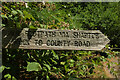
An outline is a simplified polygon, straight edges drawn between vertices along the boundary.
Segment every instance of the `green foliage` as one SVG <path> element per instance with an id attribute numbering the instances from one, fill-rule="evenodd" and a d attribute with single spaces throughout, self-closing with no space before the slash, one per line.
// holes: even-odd
<path id="1" fill-rule="evenodd" d="M 63 13 L 70 16 L 65 16 L 65 21 L 68 21 L 70 25 L 70 28 L 79 29 L 96 30 L 96 29 L 101 31 L 106 35 L 108 36 L 111 41 L 111 43 L 109 43 L 115 47 L 115 43 L 119 48 L 119 41 L 116 40 L 119 39 L 120 33 L 119 35 L 120 31 L 119 20 L 117 19 L 119 19 L 118 15 L 119 11 L 118 13 L 119 4 L 117 2 L 115 3 L 104 3 L 101 2 L 97 3 L 59 3 L 60 9 L 63 9 L 61 10 L 67 13 Z"/>
<path id="2" fill-rule="evenodd" d="M 41 65 L 39 63 L 35 62 L 28 62 L 27 69 L 27 71 L 39 71 L 41 69 Z"/>
<path id="3" fill-rule="evenodd" d="M 35 29 L 39 28 L 52 29 L 70 29 L 91 30 L 99 30 L 103 32 L 104 34 L 108 36 L 111 41 L 110 44 L 111 47 L 120 47 L 119 39 L 120 33 L 120 27 L 118 17 L 119 16 L 118 11 L 118 7 L 119 7 L 118 3 L 101 3 L 103 2 L 95 3 L 91 3 L 69 2 L 63 3 L 65 2 L 55 3 L 48 3 L 46 2 L 45 4 L 37 2 L 28 2 L 28 6 L 27 8 L 24 2 L 13 2 L 9 3 L 7 2 L 3 2 L 2 5 L 3 5 L 2 14 L 1 16 L 3 20 L 2 21 L 2 26 L 6 27 L 23 28 L 27 27 L 30 28 Z M 97 77 L 102 78 L 106 78 L 105 74 L 103 72 L 103 62 L 108 62 L 107 67 L 112 70 L 110 71 L 116 75 L 115 69 L 111 69 L 111 63 L 106 59 L 110 59 L 116 56 L 120 52 L 114 52 L 110 50 L 106 49 L 110 46 L 108 44 L 105 49 L 106 50 L 98 51 L 66 51 L 44 50 L 33 50 L 11 49 L 3 49 L 3 65 L 4 66 L 0 67 L 0 71 L 3 71 L 3 79 L 11 79 L 9 78 L 16 79 L 28 79 L 32 80 L 36 79 L 40 80 L 59 79 L 65 79 L 72 80 L 78 78 L 93 78 L 95 74 L 96 76 Z M 97 71 L 99 70 L 100 72 Z M 98 73 L 103 73 L 101 74 Z"/>

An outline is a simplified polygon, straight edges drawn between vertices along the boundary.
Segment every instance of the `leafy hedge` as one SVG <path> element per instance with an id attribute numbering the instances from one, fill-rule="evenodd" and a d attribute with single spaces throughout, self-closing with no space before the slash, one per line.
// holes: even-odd
<path id="1" fill-rule="evenodd" d="M 46 3 L 44 4 L 40 2 L 41 3 L 31 2 L 27 3 L 27 7 L 25 2 L 20 2 L 3 2 L 2 5 L 2 14 L 1 16 L 3 20 L 2 21 L 2 25 L 3 27 L 22 28 L 26 27 L 34 29 L 38 28 L 53 29 L 73 29 L 92 30 L 97 29 L 103 32 L 111 40 L 110 44 L 106 46 L 106 48 L 100 51 L 65 51 L 43 50 L 33 50 L 11 49 L 3 49 L 3 67 L 2 65 L 3 73 L 3 79 L 5 79 L 10 78 L 19 80 L 22 79 L 53 79 L 71 79 L 69 80 L 76 78 L 93 78 L 94 74 L 97 78 L 106 78 L 107 76 L 103 71 L 103 66 L 102 62 L 109 62 L 107 65 L 110 70 L 111 64 L 107 59 L 108 58 L 114 58 L 120 52 L 114 52 L 108 49 L 109 45 L 111 47 L 120 47 L 119 38 L 120 40 L 120 29 L 118 17 L 119 16 L 118 11 L 119 6 L 117 2 L 115 3 L 101 3 L 103 2 L 96 3 L 92 3 L 88 2 L 88 3 L 73 2 L 66 3 L 68 2 L 52 3 Z M 117 72 L 112 69 L 111 70 L 112 74 L 117 75 Z M 99 76 L 98 73 L 102 73 Z M 97 67 L 100 66 L 99 68 Z M 100 72 L 97 71 L 99 70 Z"/>
<path id="2" fill-rule="evenodd" d="M 32 3 L 28 3 L 28 8 L 25 7 L 25 3 L 16 3 L 10 2 L 12 3 L 3 3 L 3 11 L 2 15 L 3 21 L 3 26 L 8 27 L 16 27 L 20 28 L 27 27 L 34 28 L 38 27 L 43 28 L 56 28 L 79 29 L 87 29 L 92 30 L 97 29 L 101 31 L 106 35 L 108 36 L 111 41 L 110 44 L 114 47 L 120 47 L 120 44 L 118 40 L 120 35 L 119 32 L 120 34 L 119 17 L 119 6 L 118 2 L 110 3 L 101 2 L 97 3 L 89 3 L 91 2 L 85 3 L 79 3 L 81 2 L 75 3 L 76 2 L 70 3 L 71 2 L 67 3 L 46 3 L 44 6 L 43 3 Z"/>

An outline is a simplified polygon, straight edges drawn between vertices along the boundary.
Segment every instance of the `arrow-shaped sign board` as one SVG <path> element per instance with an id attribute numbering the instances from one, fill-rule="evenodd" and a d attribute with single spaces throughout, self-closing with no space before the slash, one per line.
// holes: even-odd
<path id="1" fill-rule="evenodd" d="M 45 49 L 62 50 L 100 50 L 105 47 L 106 44 L 109 43 L 110 40 L 103 34 L 98 30 L 60 30 L 46 29 L 48 30 L 44 29 L 39 29 L 41 28 L 36 29 L 22 28 L 24 29 L 19 30 L 21 29 L 4 29 L 2 32 L 2 40 L 3 40 L 2 42 L 3 48 L 11 48 L 28 49 Z"/>

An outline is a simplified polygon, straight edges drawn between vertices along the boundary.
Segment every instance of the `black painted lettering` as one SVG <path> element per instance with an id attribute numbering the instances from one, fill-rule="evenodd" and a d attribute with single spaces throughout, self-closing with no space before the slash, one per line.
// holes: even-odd
<path id="1" fill-rule="evenodd" d="M 70 41 L 67 41 L 67 46 L 70 46 Z"/>
<path id="2" fill-rule="evenodd" d="M 82 46 L 82 41 L 79 41 L 79 46 Z"/>
<path id="3" fill-rule="evenodd" d="M 45 37 L 48 37 L 48 32 L 47 31 L 43 32 L 45 33 Z"/>
<path id="4" fill-rule="evenodd" d="M 43 31 L 37 31 L 38 35 L 38 38 L 42 38 L 44 33 Z"/>
<path id="5" fill-rule="evenodd" d="M 20 44 L 25 45 L 29 45 L 29 40 L 25 39 L 21 41 L 23 42 Z"/>
<path id="6" fill-rule="evenodd" d="M 47 46 L 48 46 L 52 45 L 50 44 L 50 40 L 47 40 Z"/>
<path id="7" fill-rule="evenodd" d="M 81 33 L 81 38 L 86 38 L 86 34 L 85 33 Z"/>
<path id="8" fill-rule="evenodd" d="M 32 35 L 32 32 L 30 31 L 25 31 L 26 36 L 27 34 L 28 39 L 30 39 Z"/>
<path id="9" fill-rule="evenodd" d="M 69 33 L 67 32 L 66 31 L 65 37 L 69 37 Z"/>
<path id="10" fill-rule="evenodd" d="M 78 46 L 78 41 L 74 41 L 74 46 Z"/>
<path id="11" fill-rule="evenodd" d="M 59 32 L 60 36 L 63 37 L 63 33 L 65 32 Z"/>
<path id="12" fill-rule="evenodd" d="M 63 46 L 66 46 L 67 43 L 66 40 L 63 40 Z"/>
<path id="13" fill-rule="evenodd" d="M 59 32 L 60 36 L 63 37 L 69 37 L 69 33 L 67 32 Z"/>
<path id="14" fill-rule="evenodd" d="M 52 32 L 52 37 L 56 37 L 56 32 L 54 32 L 56 31 Z"/>
<path id="15" fill-rule="evenodd" d="M 86 33 L 82 33 L 82 37 L 85 38 L 86 38 L 87 34 Z"/>
<path id="16" fill-rule="evenodd" d="M 94 37 L 95 39 L 94 34 L 92 34 L 91 37 L 92 38 L 94 39 Z"/>
<path id="17" fill-rule="evenodd" d="M 74 38 L 78 38 L 78 32 L 73 32 L 73 36 Z"/>
<path id="18" fill-rule="evenodd" d="M 45 31 L 44 34 L 45 37 L 56 37 L 56 32 L 49 31 Z"/>
<path id="19" fill-rule="evenodd" d="M 86 41 L 85 44 L 86 47 L 89 47 L 90 46 L 90 42 L 88 41 Z"/>
<path id="20" fill-rule="evenodd" d="M 42 46 L 43 42 L 42 40 L 35 40 L 35 45 L 37 45 Z"/>
<path id="21" fill-rule="evenodd" d="M 54 46 L 55 43 L 54 40 L 51 40 L 51 46 Z"/>
<path id="22" fill-rule="evenodd" d="M 52 32 L 50 31 L 48 31 L 48 37 L 52 37 Z"/>
<path id="23" fill-rule="evenodd" d="M 83 46 L 88 47 L 90 46 L 90 42 L 88 41 L 74 41 L 74 46 L 79 46 L 79 47 Z"/>
<path id="24" fill-rule="evenodd" d="M 62 46 L 62 41 L 58 40 L 57 42 L 57 46 Z"/>
<path id="25" fill-rule="evenodd" d="M 99 33 L 95 33 L 96 39 L 99 39 Z"/>
<path id="26" fill-rule="evenodd" d="M 54 42 L 54 46 L 57 46 L 58 45 L 56 40 L 54 40 L 55 44 Z"/>
<path id="27" fill-rule="evenodd" d="M 38 45 L 38 40 L 35 40 L 35 45 Z"/>
<path id="28" fill-rule="evenodd" d="M 40 40 L 38 42 L 39 46 L 42 46 L 43 42 L 44 41 Z"/>
<path id="29" fill-rule="evenodd" d="M 29 38 L 30 40 L 33 35 L 33 31 L 28 31 L 28 40 Z"/>

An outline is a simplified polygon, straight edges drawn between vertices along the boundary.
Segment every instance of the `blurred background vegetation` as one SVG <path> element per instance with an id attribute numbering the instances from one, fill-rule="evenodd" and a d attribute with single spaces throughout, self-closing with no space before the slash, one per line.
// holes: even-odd
<path id="1" fill-rule="evenodd" d="M 119 13 L 120 3 L 118 2 L 93 2 L 95 3 L 89 2 L 50 2 L 44 2 L 46 3 L 40 2 L 26 2 L 28 3 L 22 2 L 2 2 L 2 11 L 1 15 L 2 19 L 2 27 L 9 28 L 28 28 L 35 29 L 39 28 L 50 29 L 65 29 L 86 30 L 99 30 L 106 35 L 107 35 L 110 40 L 110 42 L 103 50 L 99 51 L 66 51 L 44 50 L 33 50 L 11 49 L 3 49 L 2 53 L 3 57 L 3 64 L 1 67 L 3 75 L 3 79 L 15 79 L 19 80 L 36 79 L 46 80 L 53 79 L 60 79 L 62 80 L 67 79 L 72 80 L 75 78 L 83 78 L 81 79 L 90 78 L 111 78 L 111 76 L 108 76 L 109 74 L 104 71 L 105 66 L 110 70 L 108 71 L 114 78 L 118 78 L 118 74 L 119 70 L 115 70 L 115 67 L 111 66 L 115 64 L 117 67 L 119 64 L 115 62 L 110 62 L 110 58 L 115 60 L 117 56 L 118 58 L 119 49 L 115 52 L 112 48 L 120 48 L 120 29 L 119 18 L 120 14 Z"/>

